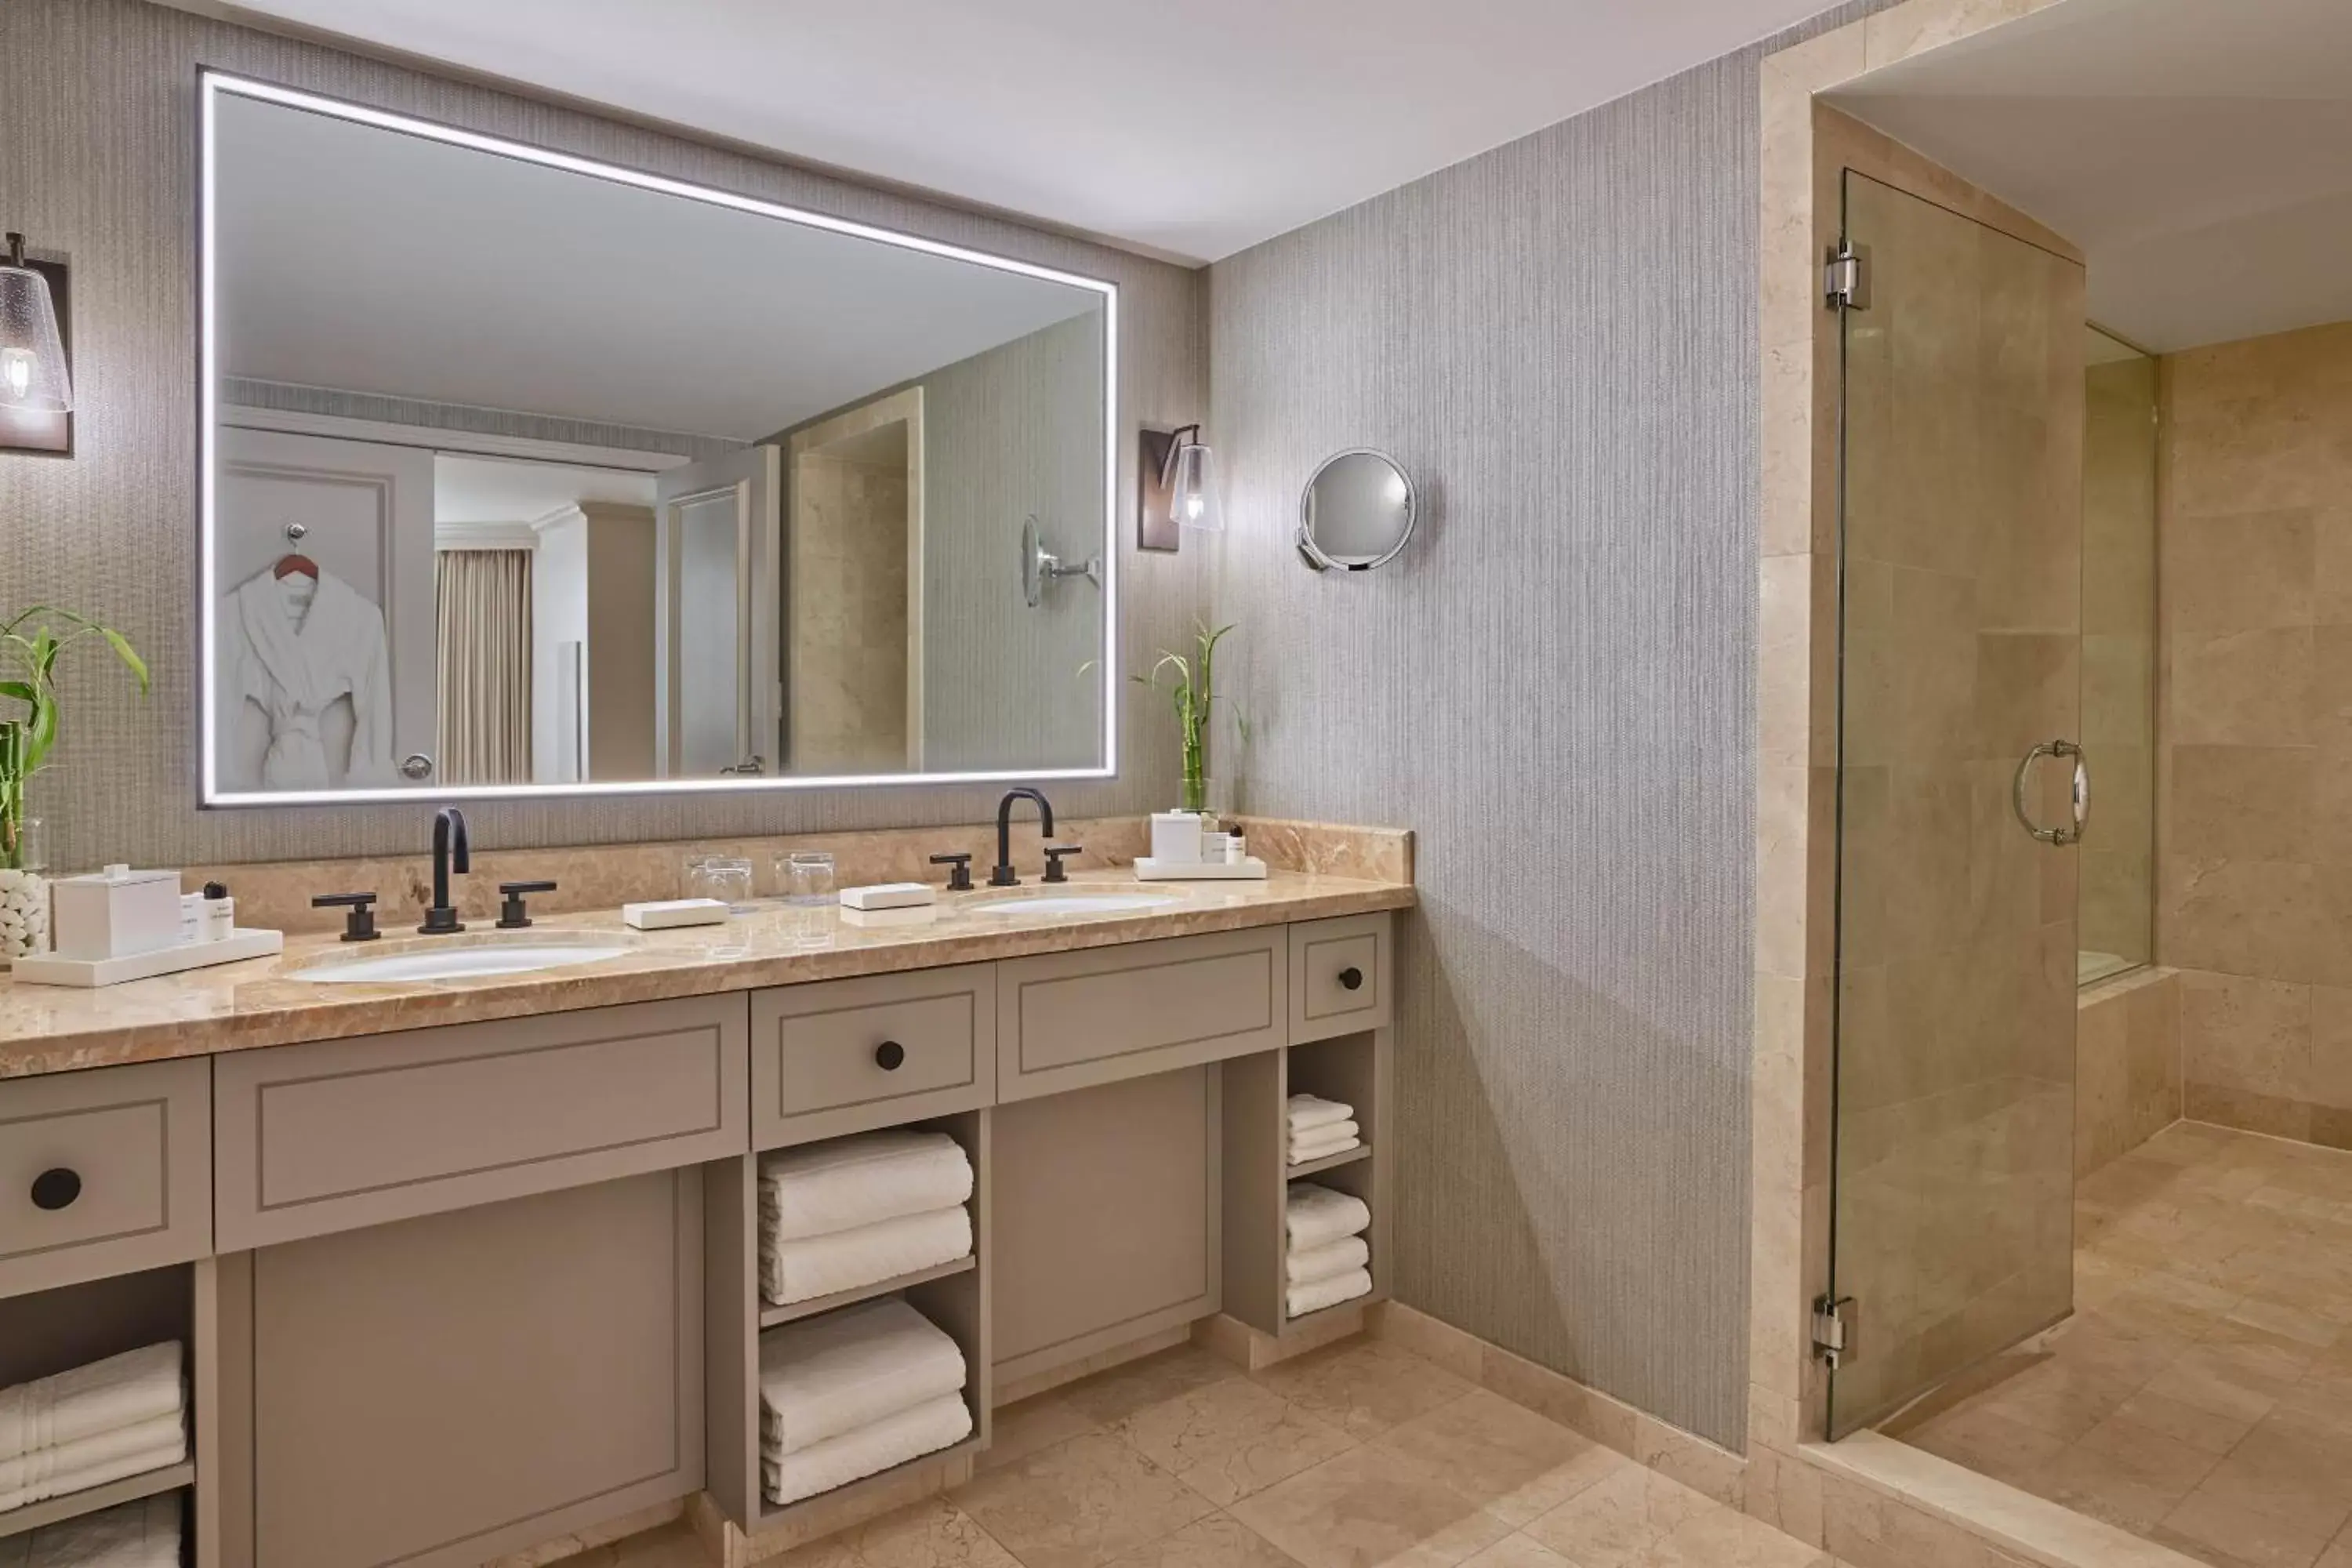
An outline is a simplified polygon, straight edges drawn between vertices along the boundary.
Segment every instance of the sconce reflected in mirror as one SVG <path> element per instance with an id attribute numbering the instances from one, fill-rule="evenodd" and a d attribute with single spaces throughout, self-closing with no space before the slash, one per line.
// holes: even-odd
<path id="1" fill-rule="evenodd" d="M 23 234 L 10 232 L 5 259 L 0 259 L 0 448 L 62 455 L 70 453 L 72 395 L 66 341 L 66 268 L 60 263 L 27 259 Z"/>
<path id="2" fill-rule="evenodd" d="M 1169 431 L 1141 429 L 1139 465 L 1139 548 L 1148 551 L 1179 550 L 1183 529 L 1221 533 L 1225 526 L 1213 450 L 1201 439 L 1201 426 L 1195 423 Z"/>

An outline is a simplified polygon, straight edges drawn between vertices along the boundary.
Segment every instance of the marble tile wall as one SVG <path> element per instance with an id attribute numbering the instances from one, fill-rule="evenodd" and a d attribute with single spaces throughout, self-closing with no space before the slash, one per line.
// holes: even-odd
<path id="1" fill-rule="evenodd" d="M 2085 989 L 2078 998 L 2074 1172 L 2078 1181 L 2137 1148 L 2182 1116 L 2180 989 L 2178 976 L 2168 969 L 2144 969 Z"/>
<path id="2" fill-rule="evenodd" d="M 2161 764 L 2158 958 L 2180 971 L 2186 1112 L 2192 1119 L 2352 1148 L 2352 321 L 2184 352 L 2165 358 Z"/>
<path id="3" fill-rule="evenodd" d="M 2094 778 L 2097 826 L 2081 847 L 2081 948 L 2116 960 L 2106 969 L 2150 962 L 2153 935 L 2154 669 L 2157 603 L 2156 558 L 2158 361 L 2146 355 L 2096 362 L 2088 365 L 2084 458 L 2083 717 L 2081 734 Z M 2104 354 L 2121 347 L 2093 332 Z"/>

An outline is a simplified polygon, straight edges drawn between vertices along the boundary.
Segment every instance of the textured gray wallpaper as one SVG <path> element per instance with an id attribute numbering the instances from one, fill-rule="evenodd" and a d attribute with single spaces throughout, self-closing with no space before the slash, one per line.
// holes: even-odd
<path id="1" fill-rule="evenodd" d="M 1168 424 L 1199 416 L 1206 395 L 1201 273 L 735 153 L 129 0 L 7 0 L 0 5 L 0 218 L 72 262 L 78 456 L 69 460 L 0 455 L 0 606 L 50 600 L 87 610 L 123 627 L 159 668 L 156 692 L 142 705 L 97 659 L 67 677 L 67 727 L 50 774 L 34 786 L 60 865 L 112 858 L 155 864 L 342 856 L 422 847 L 424 807 L 198 812 L 194 805 L 194 334 L 193 259 L 196 68 L 201 63 L 1116 279 L 1121 286 L 1124 417 Z M 603 842 L 980 820 L 994 791 L 896 788 L 723 799 L 485 805 L 473 814 L 478 840 L 491 845 Z M 1139 557 L 1129 516 L 1120 520 L 1126 658 L 1136 659 L 1181 631 L 1203 589 L 1198 557 Z M 1175 746 L 1157 709 L 1144 716 L 1122 691 L 1122 780 L 1053 792 L 1073 816 L 1141 810 L 1150 792 L 1135 783 L 1172 774 Z"/>
<path id="2" fill-rule="evenodd" d="M 1678 77 L 1241 254 L 1211 268 L 1212 442 L 1228 469 L 1230 522 L 1214 602 L 1252 727 L 1237 777 L 1245 810 L 1412 826 L 1423 907 L 1405 922 L 1400 968 L 1398 1293 L 1403 1300 L 1730 1447 L 1745 1438 L 1757 532 L 1757 47 Z M 1423 527 L 1405 557 L 1374 574 L 1313 574 L 1290 549 L 1300 484 L 1322 456 L 1358 444 L 1390 449 L 1423 487 Z"/>

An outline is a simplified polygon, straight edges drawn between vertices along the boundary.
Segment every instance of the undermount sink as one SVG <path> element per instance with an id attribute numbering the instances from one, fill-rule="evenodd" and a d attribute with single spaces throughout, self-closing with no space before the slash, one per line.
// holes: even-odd
<path id="1" fill-rule="evenodd" d="M 1003 915 L 1075 915 L 1141 911 L 1169 906 L 1178 901 L 1173 896 L 1137 892 L 1133 893 L 1081 893 L 1013 896 L 993 899 L 969 906 L 974 913 Z"/>
<path id="2" fill-rule="evenodd" d="M 331 959 L 292 973 L 289 978 L 320 984 L 387 984 L 471 979 L 524 973 L 604 961 L 630 951 L 621 943 L 564 943 L 540 939 L 506 942 L 494 940 L 445 947 L 418 948 L 372 957 Z"/>

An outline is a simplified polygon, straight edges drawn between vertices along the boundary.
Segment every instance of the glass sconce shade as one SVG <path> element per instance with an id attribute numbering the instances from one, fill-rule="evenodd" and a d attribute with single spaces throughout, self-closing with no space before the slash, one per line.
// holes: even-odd
<path id="1" fill-rule="evenodd" d="M 1176 446 L 1171 459 L 1169 489 L 1171 519 L 1181 527 L 1207 531 L 1223 531 L 1225 526 L 1216 479 L 1213 455 L 1210 447 L 1195 439 Z"/>
<path id="2" fill-rule="evenodd" d="M 0 262 L 0 407 L 50 414 L 70 412 L 72 405 L 71 390 L 48 280 L 28 267 Z"/>

